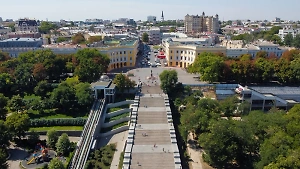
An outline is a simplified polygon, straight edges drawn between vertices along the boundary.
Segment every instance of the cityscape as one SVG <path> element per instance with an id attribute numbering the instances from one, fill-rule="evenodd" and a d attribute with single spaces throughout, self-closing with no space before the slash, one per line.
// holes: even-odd
<path id="1" fill-rule="evenodd" d="M 214 3 L 208 2 L 201 8 L 198 1 L 187 3 L 175 1 L 171 4 L 157 1 L 150 2 L 120 1 L 112 2 L 103 0 L 101 8 L 107 8 L 91 18 L 81 19 L 92 14 L 100 2 L 88 3 L 90 7 L 82 6 L 82 15 L 66 8 L 66 16 L 60 15 L 64 2 L 57 6 L 57 11 L 46 11 L 31 18 L 33 11 L 8 15 L 8 3 L 4 4 L 3 12 L 0 17 L 0 169 L 204 169 L 267 169 L 300 168 L 300 129 L 300 21 L 294 15 L 288 20 L 289 11 L 276 12 L 270 11 L 247 13 L 252 5 L 246 2 L 239 5 L 249 5 L 243 13 L 240 9 L 233 13 L 228 11 L 241 2 L 234 4 L 226 10 L 220 7 L 227 4 L 222 2 L 214 8 L 210 7 Z M 76 0 L 69 6 L 83 5 Z M 15 18 L 21 13 L 23 17 Z M 260 9 L 266 2 L 262 2 Z"/>

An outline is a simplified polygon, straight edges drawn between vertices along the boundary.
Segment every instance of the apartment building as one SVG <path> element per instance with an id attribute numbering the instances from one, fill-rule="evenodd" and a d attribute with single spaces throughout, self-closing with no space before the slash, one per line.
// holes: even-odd
<path id="1" fill-rule="evenodd" d="M 287 27 L 286 28 L 280 29 L 278 35 L 283 41 L 284 39 L 284 38 L 287 34 L 291 34 L 293 37 L 297 37 L 295 36 L 300 33 L 300 29 L 296 29 Z"/>
<path id="2" fill-rule="evenodd" d="M 166 60 L 168 64 L 168 66 L 185 68 L 192 64 L 197 56 L 204 52 L 221 53 L 225 54 L 226 56 L 226 47 L 215 45 L 211 45 L 212 43 L 212 39 L 210 38 L 168 38 L 163 40 L 162 45 L 163 49 L 165 52 Z"/>
<path id="3" fill-rule="evenodd" d="M 162 35 L 161 31 L 159 27 L 152 27 L 144 29 L 143 28 L 140 32 L 140 35 L 141 37 L 143 33 L 147 33 L 149 36 L 149 44 L 154 44 L 152 45 L 160 44 L 162 40 Z"/>
<path id="4" fill-rule="evenodd" d="M 26 19 L 21 19 L 16 22 L 15 25 L 16 32 L 22 31 L 25 32 L 38 32 L 38 22 L 36 20 L 30 19 L 24 18 Z"/>
<path id="5" fill-rule="evenodd" d="M 219 21 L 219 17 L 217 14 L 214 16 L 205 16 L 205 15 L 204 11 L 201 16 L 197 15 L 191 15 L 187 14 L 185 17 L 184 26 L 185 24 L 185 32 L 188 33 L 193 33 L 206 32 L 210 32 L 217 33 L 218 32 L 220 28 Z"/>

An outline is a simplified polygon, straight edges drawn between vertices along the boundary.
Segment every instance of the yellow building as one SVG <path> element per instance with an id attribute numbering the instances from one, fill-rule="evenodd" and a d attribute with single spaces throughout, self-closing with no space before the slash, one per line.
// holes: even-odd
<path id="1" fill-rule="evenodd" d="M 226 57 L 226 47 L 218 46 L 213 46 L 209 45 L 209 41 L 204 40 L 195 38 L 193 42 L 193 39 L 183 39 L 176 41 L 174 41 L 170 38 L 163 40 L 163 44 L 162 45 L 165 52 L 166 58 L 166 60 L 168 64 L 168 66 L 185 68 L 192 64 L 197 56 L 204 52 L 221 53 L 225 55 Z"/>
<path id="2" fill-rule="evenodd" d="M 131 67 L 135 66 L 136 62 L 136 57 L 137 57 L 139 41 L 137 40 L 134 40 L 130 41 L 123 41 L 115 45 L 113 45 L 106 47 L 97 47 L 98 50 L 102 53 L 107 54 L 110 59 L 110 64 L 108 70 L 109 71 L 118 68 L 127 67 Z"/>

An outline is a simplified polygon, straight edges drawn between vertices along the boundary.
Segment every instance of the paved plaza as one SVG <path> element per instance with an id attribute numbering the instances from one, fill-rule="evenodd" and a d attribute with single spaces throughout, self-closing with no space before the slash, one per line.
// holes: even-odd
<path id="1" fill-rule="evenodd" d="M 164 70 L 176 70 L 178 74 L 178 81 L 183 83 L 184 84 L 205 84 L 207 83 L 199 80 L 199 75 L 197 74 L 192 74 L 188 73 L 184 70 L 180 68 L 170 67 L 160 67 L 152 68 L 146 67 L 148 68 L 138 68 L 127 71 L 134 74 L 134 77 L 129 77 L 132 79 L 136 81 L 136 82 L 140 81 L 144 82 L 148 84 L 155 85 L 155 81 L 158 85 L 160 84 L 159 75 Z M 151 69 L 152 71 L 153 78 L 152 79 L 148 79 L 151 77 Z"/>

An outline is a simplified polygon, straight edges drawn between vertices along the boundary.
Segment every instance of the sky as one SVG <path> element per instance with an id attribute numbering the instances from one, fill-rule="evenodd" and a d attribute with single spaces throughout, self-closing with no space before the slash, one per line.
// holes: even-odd
<path id="1" fill-rule="evenodd" d="M 298 10 L 300 4 L 300 0 L 216 0 L 46 0 L 4 0 L 0 4 L 0 17 L 5 20 L 6 19 L 32 18 L 41 20 L 58 21 L 61 19 L 68 20 L 81 20 L 98 18 L 99 19 L 107 19 L 112 20 L 120 18 L 132 18 L 135 20 L 146 20 L 148 15 L 156 16 L 159 21 L 161 17 L 161 11 L 164 11 L 165 20 L 184 19 L 185 14 L 195 15 L 199 14 L 200 16 L 204 11 L 207 16 L 218 14 L 221 21 L 241 19 L 262 20 L 274 20 L 276 16 L 284 20 L 300 20 L 300 10 Z"/>

